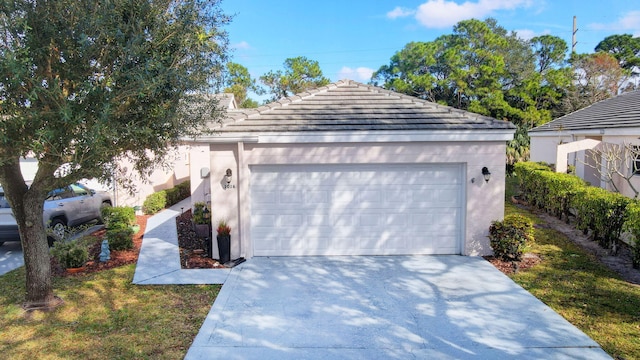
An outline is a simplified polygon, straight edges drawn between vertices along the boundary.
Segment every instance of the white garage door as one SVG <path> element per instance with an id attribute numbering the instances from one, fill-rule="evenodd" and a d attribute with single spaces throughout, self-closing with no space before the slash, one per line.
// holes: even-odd
<path id="1" fill-rule="evenodd" d="M 253 166 L 251 180 L 251 233 L 255 256 L 328 255 L 389 255 L 412 254 L 459 254 L 462 230 L 462 166 L 454 164 L 381 165 L 306 165 L 276 166 Z"/>

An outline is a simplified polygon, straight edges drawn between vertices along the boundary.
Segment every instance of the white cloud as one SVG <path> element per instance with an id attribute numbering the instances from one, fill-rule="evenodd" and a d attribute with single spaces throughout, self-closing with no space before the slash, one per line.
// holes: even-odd
<path id="1" fill-rule="evenodd" d="M 608 24 L 596 23 L 589 24 L 588 28 L 596 30 L 602 30 L 619 31 L 632 32 L 634 36 L 640 36 L 640 11 L 631 11 L 619 17 L 617 21 Z"/>
<path id="2" fill-rule="evenodd" d="M 372 75 L 375 70 L 373 69 L 364 67 L 352 68 L 344 66 L 340 70 L 338 74 L 338 79 L 350 79 L 358 81 L 366 81 L 370 80 Z"/>
<path id="3" fill-rule="evenodd" d="M 535 31 L 527 29 L 518 29 L 513 31 L 517 32 L 516 33 L 517 37 L 523 40 L 529 40 L 537 36 L 551 34 L 551 31 L 547 30 L 544 30 L 544 31 L 540 33 L 536 33 Z"/>
<path id="4" fill-rule="evenodd" d="M 460 4 L 454 1 L 444 0 L 429 0 L 419 6 L 415 16 L 419 23 L 424 26 L 430 28 L 443 28 L 452 26 L 460 21 L 475 18 L 482 19 L 497 11 L 504 10 L 513 10 L 519 8 L 532 6 L 532 0 L 478 0 L 477 2 L 467 1 Z"/>
<path id="5" fill-rule="evenodd" d="M 386 14 L 387 18 L 394 19 L 400 17 L 406 17 L 415 14 L 415 11 L 413 10 L 401 7 L 396 7 L 391 11 Z"/>
<path id="6" fill-rule="evenodd" d="M 247 50 L 251 48 L 251 47 L 246 41 L 242 41 L 238 43 L 231 46 L 235 49 Z"/>

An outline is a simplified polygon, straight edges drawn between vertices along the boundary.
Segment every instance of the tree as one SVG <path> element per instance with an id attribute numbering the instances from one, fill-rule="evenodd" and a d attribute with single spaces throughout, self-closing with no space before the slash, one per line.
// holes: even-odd
<path id="1" fill-rule="evenodd" d="M 562 69 L 567 47 L 563 40 L 550 36 L 536 38 L 530 43 L 519 38 L 498 25 L 494 19 L 481 20 L 464 20 L 455 25 L 452 34 L 443 35 L 430 42 L 411 42 L 393 56 L 389 64 L 379 68 L 372 77 L 372 84 L 382 83 L 385 88 L 462 109 L 513 122 L 518 128 L 517 139 L 509 143 L 509 163 L 526 159 L 529 152 L 527 130 L 551 120 L 552 116 L 559 107 L 564 93 L 561 88 L 570 83 L 569 73 Z"/>
<path id="2" fill-rule="evenodd" d="M 640 191 L 632 180 L 640 173 L 640 146 L 626 142 L 619 144 L 607 143 L 603 142 L 591 150 L 585 152 L 585 160 L 583 164 L 592 168 L 600 175 L 601 180 L 607 183 L 614 192 L 620 193 L 621 187 L 626 186 L 633 194 L 633 198 L 636 199 L 640 198 Z"/>
<path id="3" fill-rule="evenodd" d="M 264 92 L 264 89 L 257 85 L 256 80 L 251 78 L 251 76 L 247 68 L 237 63 L 230 62 L 226 64 L 223 83 L 225 87 L 224 92 L 233 93 L 236 100 L 241 108 L 254 108 L 258 106 L 257 102 L 247 97 L 249 90 L 261 96 Z"/>
<path id="4" fill-rule="evenodd" d="M 220 73 L 226 59 L 227 35 L 219 28 L 231 20 L 219 10 L 219 1 L 191 0 L 116 0 L 99 2 L 91 0 L 0 1 L 0 104 L 0 179 L 17 221 L 25 258 L 27 306 L 52 306 L 58 302 L 53 293 L 48 247 L 43 220 L 43 205 L 47 191 L 84 178 L 109 179 L 119 160 L 128 159 L 142 176 L 158 164 L 182 136 L 198 133 L 208 120 L 217 120 L 220 115 L 213 103 L 203 104 L 197 94 L 208 90 L 214 76 Z M 28 154 L 39 160 L 39 167 L 31 186 L 26 185 L 20 170 L 19 159 Z"/>
<path id="5" fill-rule="evenodd" d="M 621 68 L 618 62 L 610 53 L 601 52 L 593 54 L 574 54 L 570 61 L 573 68 L 573 80 L 567 91 L 567 96 L 563 99 L 563 104 L 566 113 L 573 112 L 597 102 L 616 95 L 620 92 L 622 86 L 628 78 L 629 72 Z"/>
<path id="6" fill-rule="evenodd" d="M 640 52 L 640 37 L 634 37 L 629 34 L 623 34 L 621 35 L 612 35 L 607 37 L 598 44 L 595 49 L 596 52 L 607 52 L 617 59 L 621 68 L 631 71 L 635 74 L 640 73 Z"/>
<path id="7" fill-rule="evenodd" d="M 287 58 L 284 63 L 285 70 L 270 71 L 266 74 L 260 77 L 261 82 L 269 88 L 269 92 L 272 96 L 270 100 L 275 101 L 285 97 L 329 84 L 330 80 L 324 77 L 317 61 L 311 60 L 304 57 Z"/>

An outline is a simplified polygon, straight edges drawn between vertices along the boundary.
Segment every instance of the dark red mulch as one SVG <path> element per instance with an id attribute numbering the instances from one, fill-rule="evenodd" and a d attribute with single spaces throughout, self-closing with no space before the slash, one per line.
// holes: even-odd
<path id="1" fill-rule="evenodd" d="M 521 261 L 517 262 L 504 261 L 500 259 L 496 258 L 492 256 L 485 256 L 484 258 L 492 264 L 492 265 L 505 274 L 508 275 L 530 268 L 540 263 L 542 259 L 536 254 L 532 253 L 524 253 Z"/>
<path id="2" fill-rule="evenodd" d="M 96 272 L 113 268 L 137 262 L 138 256 L 142 242 L 147 220 L 151 215 L 138 215 L 136 218 L 137 225 L 140 225 L 140 230 L 133 238 L 133 248 L 128 250 L 116 251 L 112 251 L 110 254 L 111 259 L 106 262 L 99 262 L 99 256 L 101 249 L 101 240 L 105 234 L 105 229 L 90 234 L 99 239 L 93 246 L 89 248 L 89 260 L 78 274 L 83 274 Z M 52 256 L 51 263 L 53 275 L 62 276 L 72 276 L 76 274 L 70 274 L 61 267 Z"/>

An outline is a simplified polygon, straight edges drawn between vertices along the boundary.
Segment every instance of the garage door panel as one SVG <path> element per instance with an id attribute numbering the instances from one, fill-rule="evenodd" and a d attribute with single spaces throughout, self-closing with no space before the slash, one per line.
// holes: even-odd
<path id="1" fill-rule="evenodd" d="M 404 165 L 258 166 L 252 167 L 251 187 L 251 234 L 255 256 L 296 255 L 369 255 L 416 254 L 455 254 L 460 252 L 462 183 L 462 165 L 419 164 L 415 165 Z"/>

